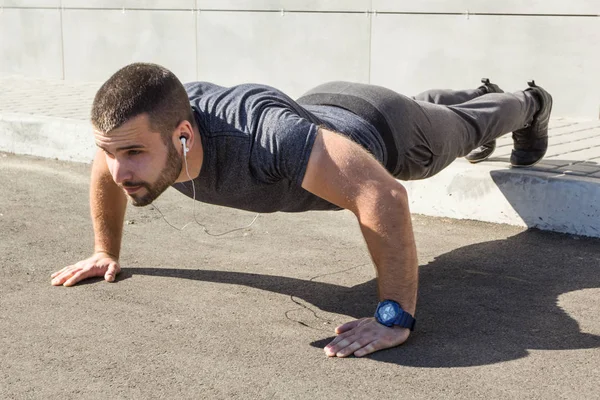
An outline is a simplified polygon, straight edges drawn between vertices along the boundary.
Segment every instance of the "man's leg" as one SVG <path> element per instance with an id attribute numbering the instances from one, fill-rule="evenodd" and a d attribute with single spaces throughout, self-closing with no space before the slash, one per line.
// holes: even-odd
<path id="1" fill-rule="evenodd" d="M 415 100 L 444 105 L 455 105 L 460 104 L 489 93 L 505 93 L 498 85 L 491 83 L 488 78 L 482 78 L 481 81 L 482 85 L 475 89 L 458 90 L 436 89 L 426 91 L 412 97 Z"/>
<path id="2" fill-rule="evenodd" d="M 421 142 L 408 151 L 406 155 L 406 164 L 400 172 L 401 179 L 417 177 L 422 178 L 433 176 L 459 157 L 463 157 L 476 148 L 494 142 L 496 138 L 510 132 L 518 130 L 531 123 L 535 114 L 539 108 L 539 101 L 529 92 L 520 91 L 513 93 L 495 93 L 479 97 L 461 104 L 446 106 L 416 101 L 417 105 L 427 120 L 418 120 L 417 135 L 421 135 Z"/>
<path id="3" fill-rule="evenodd" d="M 317 104 L 338 106 L 349 110 L 363 117 L 377 127 L 383 122 L 389 127 L 395 143 L 394 151 L 397 155 L 397 164 L 389 169 L 392 174 L 400 179 L 406 180 L 426 178 L 436 174 L 452 162 L 455 158 L 464 156 L 476 147 L 489 142 L 506 133 L 519 130 L 532 123 L 534 116 L 540 107 L 540 101 L 531 91 L 511 93 L 491 93 L 457 105 L 447 106 L 414 100 L 390 90 L 379 86 L 344 82 L 332 82 L 320 86 L 310 91 L 297 101 L 301 104 Z M 367 110 L 363 103 L 373 107 L 378 113 Z M 524 130 L 519 136 L 522 140 L 527 136 Z M 515 147 L 526 149 L 515 141 Z"/>
<path id="4" fill-rule="evenodd" d="M 456 91 L 458 90 L 436 89 L 426 91 L 412 97 L 414 100 L 436 104 L 443 105 L 451 105 L 460 104 L 489 93 L 479 88 L 476 89 L 471 89 Z"/>
<path id="5" fill-rule="evenodd" d="M 447 90 L 430 90 L 413 97 L 416 100 L 445 105 L 454 105 L 466 102 L 482 95 L 492 93 L 505 93 L 498 85 L 491 83 L 488 78 L 482 78 L 480 82 L 484 84 L 476 89 L 471 89 L 459 91 Z M 481 162 L 489 158 L 495 150 L 496 146 L 496 140 L 493 140 L 474 149 L 468 154 L 464 158 L 471 163 L 476 163 Z"/>

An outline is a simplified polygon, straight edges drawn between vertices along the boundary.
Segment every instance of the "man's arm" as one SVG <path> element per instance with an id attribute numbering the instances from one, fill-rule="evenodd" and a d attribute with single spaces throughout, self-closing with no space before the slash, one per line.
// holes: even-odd
<path id="1" fill-rule="evenodd" d="M 362 148 L 345 137 L 324 129 L 320 129 L 310 156 L 302 187 L 316 195 L 328 201 L 353 212 L 357 218 L 368 248 L 377 270 L 379 298 L 397 301 L 404 310 L 414 315 L 416 307 L 418 276 L 418 264 L 406 189 L 392 176 L 369 154 Z M 389 328 L 380 324 L 373 318 L 365 318 L 339 326 L 335 331 L 340 335 L 325 348 L 326 353 L 331 356 L 365 355 L 375 351 L 401 344 L 408 338 L 409 330 L 401 327 Z"/>
<path id="2" fill-rule="evenodd" d="M 71 286 L 81 280 L 91 277 L 104 276 L 107 281 L 113 281 L 120 270 L 118 260 L 120 252 L 123 224 L 127 201 L 124 193 L 115 183 L 107 166 L 105 156 L 101 149 L 97 151 L 92 168 L 90 188 L 90 206 L 95 238 L 94 253 L 90 258 L 64 268 L 51 275 L 53 285 L 60 285 Z"/>
<path id="3" fill-rule="evenodd" d="M 90 190 L 90 203 L 91 215 L 95 238 L 94 248 L 96 252 L 103 252 L 113 255 L 118 258 L 120 253 L 123 225 L 127 202 L 126 196 L 114 181 L 110 173 L 106 162 L 106 158 L 102 150 L 98 150 L 93 164 L 91 177 Z"/>

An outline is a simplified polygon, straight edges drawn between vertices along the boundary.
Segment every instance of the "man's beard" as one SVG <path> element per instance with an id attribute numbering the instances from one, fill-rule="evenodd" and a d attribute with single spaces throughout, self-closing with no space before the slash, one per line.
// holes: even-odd
<path id="1" fill-rule="evenodd" d="M 170 186 L 175 182 L 182 169 L 182 161 L 178 152 L 170 140 L 167 143 L 167 160 L 166 164 L 157 180 L 152 184 L 145 182 L 124 182 L 123 187 L 135 187 L 140 186 L 146 189 L 147 193 L 138 197 L 134 194 L 128 195 L 133 206 L 140 207 L 146 206 L 150 204 L 166 190 Z"/>

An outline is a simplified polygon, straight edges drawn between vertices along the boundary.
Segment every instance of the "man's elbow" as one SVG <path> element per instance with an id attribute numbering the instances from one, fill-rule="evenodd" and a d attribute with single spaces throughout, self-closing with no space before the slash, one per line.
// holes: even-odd
<path id="1" fill-rule="evenodd" d="M 407 206 L 408 204 L 408 193 L 406 189 L 401 183 L 397 182 L 395 182 L 397 183 L 388 189 L 390 194 L 390 195 L 394 202 Z"/>
<path id="2" fill-rule="evenodd" d="M 399 210 L 408 211 L 409 204 L 408 199 L 408 194 L 406 188 L 398 182 L 379 186 L 368 195 L 364 196 L 358 201 L 356 209 L 352 210 L 359 219 L 370 218 L 385 219 L 384 215 L 389 215 L 390 212 L 395 214 Z"/>

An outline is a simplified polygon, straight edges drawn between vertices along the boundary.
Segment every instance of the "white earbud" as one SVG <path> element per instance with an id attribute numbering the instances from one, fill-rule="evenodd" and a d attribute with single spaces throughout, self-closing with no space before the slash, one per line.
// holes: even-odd
<path id="1" fill-rule="evenodd" d="M 181 136 L 180 139 L 181 142 L 183 147 L 183 154 L 185 158 L 187 154 L 187 152 L 189 152 L 190 151 L 186 144 L 186 140 L 188 140 L 183 136 Z"/>

